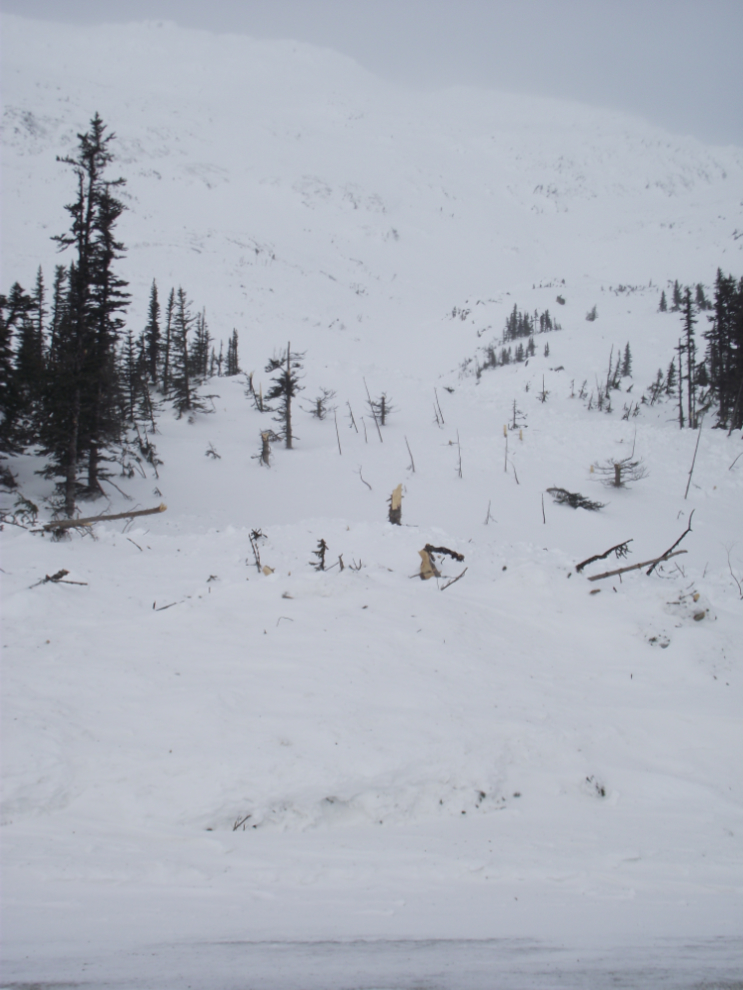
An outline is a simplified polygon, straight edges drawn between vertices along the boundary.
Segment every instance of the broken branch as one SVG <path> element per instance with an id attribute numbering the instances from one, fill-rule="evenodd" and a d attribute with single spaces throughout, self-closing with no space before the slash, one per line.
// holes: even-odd
<path id="1" fill-rule="evenodd" d="M 576 566 L 576 572 L 579 572 L 588 564 L 598 560 L 607 558 L 611 553 L 615 553 L 616 557 L 619 559 L 627 556 L 629 552 L 629 543 L 634 541 L 631 539 L 611 548 L 602 554 L 595 555 L 583 561 Z"/>
<path id="2" fill-rule="evenodd" d="M 687 550 L 681 550 L 666 554 L 661 557 L 654 560 L 647 561 L 595 575 L 588 578 L 591 582 L 595 581 L 644 567 L 650 564 L 654 566 L 663 561 L 675 556 L 687 553 Z"/>

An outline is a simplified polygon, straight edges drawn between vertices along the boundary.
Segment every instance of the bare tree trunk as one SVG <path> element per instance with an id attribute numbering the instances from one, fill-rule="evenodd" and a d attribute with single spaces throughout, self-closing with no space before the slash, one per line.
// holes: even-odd
<path id="1" fill-rule="evenodd" d="M 77 482 L 78 443 L 80 405 L 80 391 L 78 386 L 75 392 L 73 419 L 69 440 L 65 482 L 65 512 L 68 517 L 72 517 L 75 510 L 75 498 Z"/>

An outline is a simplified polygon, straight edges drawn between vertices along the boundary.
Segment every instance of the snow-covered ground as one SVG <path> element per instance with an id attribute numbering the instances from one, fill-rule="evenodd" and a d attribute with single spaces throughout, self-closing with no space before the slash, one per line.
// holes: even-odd
<path id="1" fill-rule="evenodd" d="M 3 27 L 3 292 L 17 279 L 30 288 L 40 262 L 50 283 L 56 259 L 49 236 L 64 231 L 72 178 L 54 155 L 68 153 L 96 110 L 117 134 L 115 173 L 127 177 L 127 213 L 121 224 L 135 333 L 143 326 L 150 284 L 184 287 L 220 339 L 239 329 L 241 366 L 266 387 L 265 361 L 288 342 L 305 353 L 305 406 L 323 387 L 336 390 L 338 425 L 297 412 L 295 451 L 275 450 L 271 469 L 258 466 L 259 432 L 272 422 L 245 397 L 245 375 L 208 382 L 213 412 L 178 421 L 164 402 L 154 439 L 163 466 L 116 482 L 90 512 L 167 505 L 167 512 L 59 541 L 7 524 L 3 531 L 3 985 L 73 982 L 89 986 L 438 987 L 498 986 L 730 986 L 740 976 L 742 788 L 743 472 L 740 437 L 704 427 L 688 497 L 684 498 L 697 435 L 675 426 L 673 405 L 657 404 L 624 421 L 622 412 L 670 362 L 680 329 L 678 314 L 656 312 L 668 279 L 711 286 L 717 268 L 741 276 L 743 153 L 664 134 L 639 121 L 577 106 L 466 90 L 426 96 L 388 88 L 339 56 L 301 46 L 205 35 L 156 24 L 76 31 L 4 18 Z M 529 363 L 464 375 L 460 365 L 499 335 L 512 308 L 549 310 L 564 329 L 539 336 Z M 605 378 L 610 355 L 630 342 L 634 368 L 606 414 L 573 394 Z M 605 489 L 591 467 L 634 448 L 648 475 L 625 490 Z M 657 569 L 589 583 L 586 576 L 660 555 L 685 531 L 684 554 Z M 29 455 L 13 460 L 22 492 L 49 518 L 49 488 Z M 366 409 L 365 381 L 374 397 L 386 390 L 396 408 L 380 439 Z M 454 549 L 465 561 L 441 557 L 442 579 L 416 577 L 425 544 Z M 546 492 L 556 485 L 607 503 L 599 513 L 556 505 Z M 628 539 L 632 556 L 575 570 L 576 563 Z M 321 538 L 345 566 L 318 573 L 310 563 Z M 403 484 L 402 527 L 387 523 L 387 499 Z M 73 584 L 36 583 L 64 568 Z M 258 529 L 261 566 L 257 569 L 249 534 Z"/>

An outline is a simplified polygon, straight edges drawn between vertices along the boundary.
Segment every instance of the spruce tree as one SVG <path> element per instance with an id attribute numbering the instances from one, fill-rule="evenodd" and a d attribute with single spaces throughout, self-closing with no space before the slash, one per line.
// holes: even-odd
<path id="1" fill-rule="evenodd" d="M 233 332 L 228 342 L 227 356 L 226 361 L 226 376 L 232 376 L 239 374 L 240 370 L 238 356 L 238 334 L 236 329 L 233 329 Z"/>
<path id="2" fill-rule="evenodd" d="M 171 333 L 172 367 L 170 385 L 170 392 L 179 419 L 185 414 L 190 415 L 205 408 L 197 393 L 197 379 L 193 373 L 194 362 L 189 352 L 189 334 L 199 318 L 193 315 L 190 303 L 184 290 L 179 286 L 175 299 Z"/>
<path id="3" fill-rule="evenodd" d="M 632 360 L 629 341 L 627 343 L 624 352 L 621 370 L 621 377 L 631 377 L 632 373 Z"/>
<path id="4" fill-rule="evenodd" d="M 672 298 L 673 300 L 671 308 L 673 312 L 678 312 L 681 308 L 683 299 L 680 286 L 678 280 L 675 280 L 673 288 L 673 294 Z"/>
<path id="5" fill-rule="evenodd" d="M 667 304 L 666 297 L 664 289 L 661 294 L 659 306 L 659 312 L 667 312 Z"/>
<path id="6" fill-rule="evenodd" d="M 74 248 L 76 261 L 69 266 L 66 305 L 54 343 L 55 355 L 49 369 L 53 379 L 46 393 L 44 444 L 52 457 L 51 474 L 63 474 L 64 508 L 72 516 L 78 491 L 78 471 L 82 457 L 87 453 L 87 494 L 100 495 L 99 468 L 103 448 L 118 437 L 121 427 L 118 404 L 118 370 L 115 355 L 116 340 L 124 324 L 120 314 L 128 304 L 127 283 L 115 274 L 114 263 L 122 258 L 125 246 L 114 237 L 117 222 L 125 207 L 113 193 L 125 184 L 125 179 L 107 180 L 104 173 L 113 159 L 109 145 L 114 138 L 96 113 L 86 134 L 79 134 L 76 156 L 58 157 L 58 161 L 71 167 L 77 183 L 77 198 L 65 207 L 72 220 L 69 232 L 53 238 L 61 249 Z"/>
<path id="7" fill-rule="evenodd" d="M 0 451 L 7 453 L 17 453 L 23 448 L 18 431 L 18 421 L 23 410 L 24 400 L 18 378 L 17 363 L 14 352 L 13 338 L 15 333 L 22 332 L 22 328 L 30 323 L 30 315 L 34 307 L 34 301 L 18 283 L 14 283 L 9 296 L 0 295 Z"/>
<path id="8" fill-rule="evenodd" d="M 280 405 L 276 419 L 282 426 L 279 436 L 284 440 L 286 449 L 292 449 L 294 437 L 292 423 L 292 401 L 301 390 L 299 373 L 305 353 L 292 352 L 290 342 L 285 352 L 271 358 L 266 367 L 266 372 L 273 375 L 273 382 L 266 396 L 267 400 L 280 399 Z"/>
<path id="9" fill-rule="evenodd" d="M 706 361 L 710 388 L 718 403 L 717 426 L 734 429 L 743 428 L 743 278 L 737 285 L 733 276 L 726 276 L 718 269 L 715 285 L 715 293 L 710 327 L 704 335 L 707 341 Z"/>
<path id="10" fill-rule="evenodd" d="M 208 376 L 209 357 L 211 340 L 204 310 L 196 316 L 194 341 L 190 353 L 190 370 L 192 378 L 198 382 L 203 382 Z"/>
<path id="11" fill-rule="evenodd" d="M 148 313 L 148 319 L 144 332 L 146 355 L 147 371 L 150 381 L 158 383 L 158 372 L 160 361 L 161 338 L 160 323 L 160 307 L 156 282 L 153 278 L 150 294 Z"/>

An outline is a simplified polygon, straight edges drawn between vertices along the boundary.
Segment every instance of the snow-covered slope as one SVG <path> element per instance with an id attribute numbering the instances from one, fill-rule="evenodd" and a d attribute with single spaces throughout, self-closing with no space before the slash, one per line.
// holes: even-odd
<path id="1" fill-rule="evenodd" d="M 656 308 L 668 279 L 710 285 L 717 267 L 741 275 L 743 150 L 711 148 L 660 133 L 642 122 L 577 106 L 466 90 L 426 96 L 390 89 L 338 56 L 301 46 L 206 35 L 157 24 L 76 31 L 3 18 L 3 285 L 31 285 L 40 262 L 49 280 L 56 260 L 49 237 L 64 230 L 72 177 L 54 156 L 68 152 L 96 110 L 117 134 L 117 172 L 128 178 L 122 271 L 132 286 L 131 328 L 142 328 L 150 283 L 185 287 L 219 339 L 239 329 L 241 366 L 261 380 L 266 359 L 288 341 L 305 353 L 305 397 L 335 389 L 339 427 L 298 414 L 296 451 L 276 450 L 270 470 L 253 458 L 267 422 L 246 398 L 244 376 L 207 383 L 215 411 L 188 423 L 163 406 L 154 440 L 164 465 L 110 485 L 110 511 L 167 502 L 168 512 L 135 525 L 98 525 L 93 537 L 60 542 L 6 524 L 3 533 L 3 834 L 7 979 L 30 980 L 156 974 L 161 986 L 176 986 L 161 946 L 185 940 L 532 938 L 583 950 L 625 942 L 636 952 L 660 939 L 725 937 L 668 959 L 671 969 L 704 955 L 705 974 L 732 975 L 732 939 L 740 936 L 741 692 L 743 473 L 739 438 L 704 428 L 688 498 L 684 496 L 697 435 L 677 429 L 668 404 L 621 416 L 672 356 L 680 321 Z M 460 365 L 501 332 L 512 306 L 550 310 L 563 329 L 540 337 L 530 362 L 466 375 Z M 630 342 L 634 366 L 610 413 L 589 409 L 576 393 L 605 377 L 610 354 Z M 628 489 L 607 491 L 590 467 L 634 447 L 649 475 Z M 590 583 L 585 576 L 661 554 L 687 529 L 682 555 L 655 571 Z M 48 487 L 31 456 L 14 460 L 21 488 L 48 519 Z M 380 440 L 365 408 L 365 380 L 374 396 L 386 389 L 397 408 Z M 609 503 L 595 514 L 555 505 L 544 490 L 556 485 Z M 465 559 L 444 558 L 439 582 L 416 578 L 424 545 L 447 546 Z M 575 572 L 577 562 L 626 540 L 633 555 Z M 320 538 L 346 567 L 317 573 L 310 564 Z M 386 522 L 389 494 L 404 485 L 402 527 Z M 255 567 L 252 530 L 261 530 L 260 555 L 270 574 Z M 65 568 L 75 585 L 36 582 Z M 162 963 L 140 956 L 152 942 Z"/>

